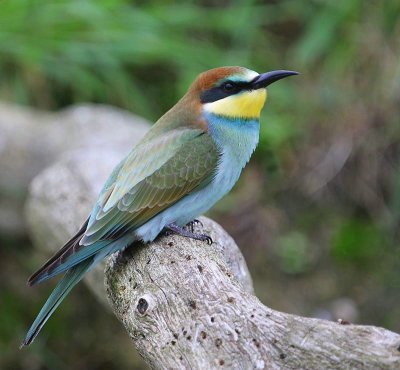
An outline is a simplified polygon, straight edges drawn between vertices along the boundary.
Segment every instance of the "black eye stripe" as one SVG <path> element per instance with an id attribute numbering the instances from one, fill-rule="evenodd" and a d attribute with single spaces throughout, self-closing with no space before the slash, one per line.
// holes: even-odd
<path id="1" fill-rule="evenodd" d="M 251 89 L 251 82 L 239 82 L 227 80 L 221 84 L 213 87 L 207 90 L 202 92 L 200 97 L 202 104 L 213 102 L 238 93 L 242 91 Z"/>
<path id="2" fill-rule="evenodd" d="M 229 81 L 225 82 L 220 86 L 225 90 L 228 91 L 234 90 L 236 87 L 237 86 L 233 83 Z"/>

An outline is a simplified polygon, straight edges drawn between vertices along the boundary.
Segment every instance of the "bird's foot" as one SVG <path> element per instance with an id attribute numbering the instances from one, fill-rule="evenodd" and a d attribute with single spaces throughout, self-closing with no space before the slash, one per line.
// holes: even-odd
<path id="1" fill-rule="evenodd" d="M 195 219 L 191 221 L 186 224 L 185 228 L 189 230 L 193 233 L 194 231 L 194 227 L 198 225 L 202 227 L 203 227 L 203 223 L 199 220 L 197 219 Z"/>
<path id="2" fill-rule="evenodd" d="M 175 234 L 201 241 L 206 241 L 210 246 L 213 242 L 213 241 L 211 237 L 205 234 L 197 234 L 190 231 L 175 224 L 176 223 L 172 223 L 168 225 L 165 228 L 171 232 L 175 233 Z"/>

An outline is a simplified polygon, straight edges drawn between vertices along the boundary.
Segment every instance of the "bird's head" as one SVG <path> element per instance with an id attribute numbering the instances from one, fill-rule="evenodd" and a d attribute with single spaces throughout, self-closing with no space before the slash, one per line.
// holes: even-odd
<path id="1" fill-rule="evenodd" d="M 200 74 L 189 89 L 189 94 L 196 97 L 205 113 L 210 113 L 231 118 L 258 119 L 267 97 L 266 87 L 272 83 L 281 79 L 298 73 L 293 71 L 279 70 L 260 74 L 254 71 L 241 67 L 222 67 L 209 70 Z"/>

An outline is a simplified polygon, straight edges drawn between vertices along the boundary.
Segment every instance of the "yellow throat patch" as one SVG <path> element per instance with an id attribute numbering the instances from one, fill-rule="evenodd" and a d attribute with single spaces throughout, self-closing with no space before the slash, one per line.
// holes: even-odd
<path id="1" fill-rule="evenodd" d="M 265 88 L 254 90 L 246 91 L 209 103 L 204 104 L 204 109 L 208 112 L 218 115 L 226 116 L 234 118 L 258 119 L 260 117 L 260 113 L 265 103 L 267 97 L 267 93 Z"/>

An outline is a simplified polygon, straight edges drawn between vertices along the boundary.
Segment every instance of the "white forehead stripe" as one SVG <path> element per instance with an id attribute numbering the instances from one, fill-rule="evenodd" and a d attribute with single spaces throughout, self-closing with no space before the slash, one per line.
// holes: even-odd
<path id="1" fill-rule="evenodd" d="M 243 73 L 239 73 L 226 78 L 233 81 L 250 81 L 252 80 L 260 74 L 256 72 L 251 70 L 245 70 Z"/>

